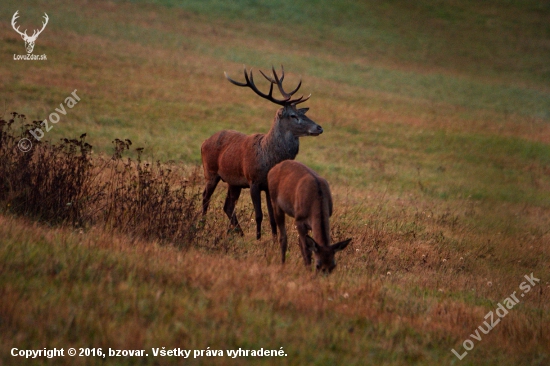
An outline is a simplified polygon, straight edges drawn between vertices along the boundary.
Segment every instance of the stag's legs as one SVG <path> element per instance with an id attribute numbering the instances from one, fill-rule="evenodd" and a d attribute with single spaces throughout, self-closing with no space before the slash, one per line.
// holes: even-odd
<path id="1" fill-rule="evenodd" d="M 209 204 L 210 203 L 210 199 L 215 189 L 221 178 L 219 175 L 217 175 L 207 180 L 207 183 L 205 188 L 203 192 L 203 203 L 202 201 L 203 210 L 202 212 L 203 216 L 206 215 Z"/>
<path id="2" fill-rule="evenodd" d="M 229 218 L 231 225 L 235 232 L 239 233 L 241 236 L 244 235 L 243 231 L 239 225 L 238 220 L 236 216 L 235 209 L 236 203 L 240 195 L 242 189 L 241 187 L 233 186 L 229 185 L 226 198 L 224 205 L 224 211 Z"/>
<path id="3" fill-rule="evenodd" d="M 279 208 L 275 205 L 274 212 L 274 219 L 279 230 L 279 244 L 280 244 L 282 264 L 285 263 L 287 247 L 287 236 L 285 224 L 285 213 Z"/>
<path id="4" fill-rule="evenodd" d="M 255 212 L 255 217 L 257 228 L 256 237 L 258 241 L 261 237 L 261 223 L 263 219 L 263 216 L 261 204 L 261 190 L 258 184 L 251 184 L 250 191 L 251 197 Z"/>
<path id="5" fill-rule="evenodd" d="M 275 239 L 277 236 L 277 225 L 276 220 L 274 216 L 274 210 L 272 205 L 271 198 L 269 192 L 269 190 L 265 190 L 266 194 L 266 200 L 268 212 L 268 216 L 270 221 L 270 225 L 272 230 L 272 234 Z M 284 219 L 284 212 L 283 214 L 283 221 Z"/>
<path id="6" fill-rule="evenodd" d="M 312 254 L 311 250 L 308 247 L 306 238 L 308 233 L 309 229 L 306 223 L 300 221 L 296 221 L 296 227 L 299 234 L 299 241 L 301 250 L 305 265 L 309 268 L 311 266 Z"/>

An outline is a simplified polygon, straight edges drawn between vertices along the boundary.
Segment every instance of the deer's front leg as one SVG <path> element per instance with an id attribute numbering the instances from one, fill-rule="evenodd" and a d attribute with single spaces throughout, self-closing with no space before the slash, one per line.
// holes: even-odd
<path id="1" fill-rule="evenodd" d="M 306 238 L 309 231 L 308 225 L 305 222 L 296 220 L 295 222 L 297 230 L 299 234 L 299 238 L 300 246 L 305 266 L 309 269 L 311 268 L 312 254 L 311 250 L 308 247 Z"/>
<path id="2" fill-rule="evenodd" d="M 274 217 L 277 226 L 279 230 L 279 243 L 281 251 L 281 261 L 283 265 L 285 263 L 287 248 L 287 236 L 285 224 L 285 213 L 277 205 L 273 205 L 274 211 Z M 273 237 L 276 238 L 276 236 Z"/>
<path id="3" fill-rule="evenodd" d="M 270 221 L 270 225 L 272 230 L 272 234 L 274 238 L 275 240 L 277 236 L 277 224 L 276 219 L 274 215 L 274 211 L 270 195 L 269 190 L 266 190 L 266 201 L 268 212 L 268 216 Z"/>
<path id="4" fill-rule="evenodd" d="M 258 241 L 261 237 L 261 223 L 263 219 L 263 216 L 261 204 L 261 190 L 258 184 L 251 184 L 250 191 L 252 201 L 255 212 L 255 218 L 257 226 L 257 230 L 256 237 Z"/>

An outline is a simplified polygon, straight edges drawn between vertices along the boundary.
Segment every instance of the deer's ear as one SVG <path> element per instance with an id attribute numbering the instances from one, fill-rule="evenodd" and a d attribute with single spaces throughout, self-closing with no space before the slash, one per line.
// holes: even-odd
<path id="1" fill-rule="evenodd" d="M 297 110 L 299 111 L 298 112 L 305 115 L 306 113 L 309 109 L 310 108 L 301 108 Z"/>
<path id="2" fill-rule="evenodd" d="M 319 246 L 315 241 L 313 238 L 308 235 L 306 237 L 306 242 L 307 248 L 316 253 L 318 252 L 318 248 Z"/>
<path id="3" fill-rule="evenodd" d="M 331 249 L 335 252 L 341 251 L 341 250 L 345 249 L 352 239 L 350 239 L 352 238 L 345 240 L 335 244 L 331 245 Z"/>

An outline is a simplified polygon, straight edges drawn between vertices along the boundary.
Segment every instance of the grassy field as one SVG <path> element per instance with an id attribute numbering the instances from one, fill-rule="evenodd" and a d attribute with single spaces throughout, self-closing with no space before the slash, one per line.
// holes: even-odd
<path id="1" fill-rule="evenodd" d="M 47 118 L 75 89 L 81 99 L 44 137 L 53 142 L 86 134 L 96 160 L 112 154 L 114 138 L 129 139 L 134 143 L 126 155 L 136 159 L 135 147 L 144 147 L 143 159 L 171 164 L 191 180 L 193 193 L 202 190 L 191 178 L 200 161 L 200 145 L 210 134 L 225 128 L 249 133 L 267 132 L 277 108 L 245 88 L 236 88 L 224 79 L 224 70 L 240 81 L 243 63 L 257 71 L 284 64 L 289 85 L 303 80 L 301 91 L 312 94 L 308 116 L 325 128 L 322 136 L 302 138 L 298 160 L 315 169 L 330 182 L 336 209 L 331 222 L 333 241 L 353 237 L 352 245 L 337 257 L 338 267 L 330 277 L 317 276 L 303 268 L 294 230 L 289 222 L 290 254 L 283 268 L 265 222 L 262 241 L 255 241 L 252 204 L 246 191 L 237 208 L 246 235 L 242 238 L 225 234 L 229 223 L 222 210 L 225 189 L 218 188 L 205 226 L 194 241 L 185 242 L 144 239 L 143 235 L 89 224 L 76 227 L 14 214 L 10 199 L 0 200 L 0 364 L 21 364 L 21 359 L 10 355 L 11 349 L 80 348 L 147 349 L 148 358 L 107 358 L 109 364 L 181 364 L 180 358 L 152 356 L 151 348 L 178 348 L 194 350 L 284 349 L 287 357 L 201 357 L 184 361 L 193 364 L 294 364 L 547 365 L 550 357 L 550 5 L 536 0 L 442 1 L 434 0 L 369 2 L 322 0 L 307 2 L 258 0 L 254 1 L 24 1 L 4 0 L 0 8 L 0 107 L 6 119 L 12 110 L 26 115 L 28 121 Z M 539 281 L 480 342 L 470 337 L 503 300 L 512 294 L 531 272 Z M 21 28 L 37 28 L 45 11 L 51 20 L 36 42 L 34 54 L 47 54 L 47 61 L 15 61 L 12 54 L 25 54 L 24 44 L 9 22 L 17 9 Z M 106 362 L 95 357 L 26 360 L 30 364 L 97 364 Z M 468 338 L 475 346 L 461 361 L 450 350 L 461 353 Z M 257 78 L 263 91 L 268 85 Z"/>

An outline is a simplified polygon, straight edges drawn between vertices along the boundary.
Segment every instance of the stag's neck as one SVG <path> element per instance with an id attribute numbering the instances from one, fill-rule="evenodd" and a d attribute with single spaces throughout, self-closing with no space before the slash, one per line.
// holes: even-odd
<path id="1" fill-rule="evenodd" d="M 263 140 L 263 147 L 265 151 L 269 151 L 270 160 L 273 160 L 273 165 L 281 161 L 295 158 L 299 151 L 299 138 L 283 127 L 277 115 L 270 130 L 265 136 Z"/>

